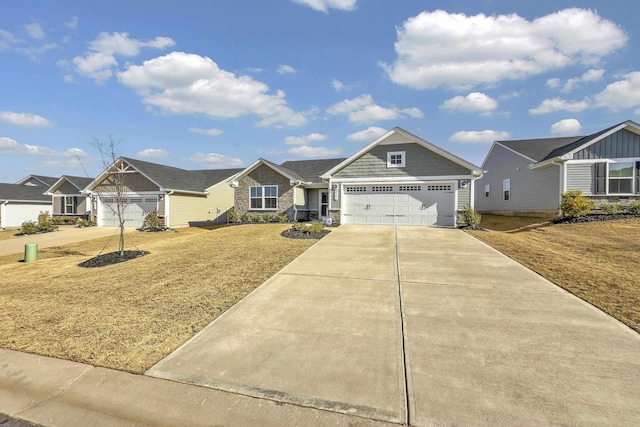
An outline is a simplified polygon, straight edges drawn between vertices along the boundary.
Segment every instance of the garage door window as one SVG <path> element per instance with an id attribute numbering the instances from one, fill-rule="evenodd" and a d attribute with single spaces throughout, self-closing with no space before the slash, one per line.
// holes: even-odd
<path id="1" fill-rule="evenodd" d="M 278 186 L 251 186 L 250 189 L 250 203 L 251 209 L 277 209 L 278 190 Z"/>
<path id="2" fill-rule="evenodd" d="M 451 185 L 428 185 L 427 187 L 427 191 L 451 191 L 452 187 Z"/>

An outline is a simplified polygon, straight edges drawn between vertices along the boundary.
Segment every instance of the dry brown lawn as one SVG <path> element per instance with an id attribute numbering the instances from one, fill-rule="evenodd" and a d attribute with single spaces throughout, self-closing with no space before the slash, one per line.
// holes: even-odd
<path id="1" fill-rule="evenodd" d="M 0 347 L 70 360 L 137 373 L 142 373 L 183 343 L 313 244 L 317 240 L 292 240 L 279 236 L 289 225 L 280 224 L 236 226 L 211 230 L 189 228 L 157 233 L 128 233 L 128 242 L 133 241 L 139 249 L 150 251 L 149 255 L 130 261 L 100 268 L 84 269 L 76 265 L 99 253 L 109 239 L 104 238 L 39 251 L 39 261 L 28 264 L 17 262 L 23 257 L 19 254 L 0 258 L 0 275 L 2 279 L 2 291 L 0 295 Z M 118 247 L 114 238 L 104 251 L 111 252 Z"/>
<path id="2" fill-rule="evenodd" d="M 640 219 L 633 219 L 577 224 L 555 224 L 534 218 L 515 218 L 487 215 L 482 218 L 481 226 L 488 231 L 468 231 L 469 233 L 540 274 L 553 282 L 640 332 Z"/>
<path id="3" fill-rule="evenodd" d="M 19 230 L 13 229 L 9 229 L 7 230 L 0 230 L 0 240 L 3 240 L 11 238 L 15 236 L 18 231 Z"/>

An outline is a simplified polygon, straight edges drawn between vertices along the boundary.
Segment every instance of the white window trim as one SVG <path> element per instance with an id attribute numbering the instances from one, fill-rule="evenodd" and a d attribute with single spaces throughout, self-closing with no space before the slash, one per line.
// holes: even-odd
<path id="1" fill-rule="evenodd" d="M 63 200 L 64 212 L 65 215 L 72 215 L 76 214 L 76 205 L 74 196 L 63 196 Z M 71 204 L 67 204 L 67 198 L 71 198 Z M 71 212 L 68 211 L 69 206 L 71 208 Z"/>
<path id="2" fill-rule="evenodd" d="M 510 201 L 511 199 L 511 190 L 510 179 L 504 179 L 503 182 L 502 191 L 502 195 L 503 201 Z M 507 199 L 505 196 L 505 191 L 508 191 L 509 195 Z M 505 184 L 508 183 L 508 188 L 509 189 L 505 190 Z"/>
<path id="3" fill-rule="evenodd" d="M 404 151 L 396 151 L 394 152 L 387 152 L 387 167 L 390 168 L 400 168 L 405 167 L 406 161 L 406 152 Z M 400 156 L 401 162 L 398 164 L 392 164 L 391 161 L 391 157 L 394 156 Z"/>
<path id="4" fill-rule="evenodd" d="M 637 189 L 635 188 L 636 178 L 636 161 L 623 159 L 625 160 L 611 161 L 607 161 L 606 174 L 606 195 L 636 195 Z M 631 163 L 632 174 L 631 177 L 610 177 L 610 166 L 613 164 L 620 164 L 623 163 Z M 610 179 L 622 179 L 631 180 L 631 193 L 622 193 L 614 192 L 610 191 Z"/>
<path id="5" fill-rule="evenodd" d="M 277 210 L 278 208 L 279 190 L 277 185 L 258 185 L 256 186 L 250 186 L 249 191 L 249 210 L 252 211 L 258 210 L 269 211 Z M 265 200 L 273 198 L 273 196 L 267 197 L 265 189 L 268 187 L 276 187 L 276 197 L 275 195 L 276 203 L 276 207 L 272 208 L 265 208 Z M 261 197 L 260 196 L 261 202 L 261 208 L 255 208 L 251 207 L 251 201 L 254 199 L 258 199 L 258 197 L 251 197 L 251 188 L 262 188 Z"/>

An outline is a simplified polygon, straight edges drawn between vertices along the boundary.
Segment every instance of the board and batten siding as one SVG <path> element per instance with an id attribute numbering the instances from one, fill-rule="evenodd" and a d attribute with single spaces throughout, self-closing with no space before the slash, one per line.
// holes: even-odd
<path id="1" fill-rule="evenodd" d="M 158 186 L 136 171 L 135 173 L 126 173 L 124 181 L 124 192 L 131 193 L 155 191 L 159 191 Z M 101 183 L 97 185 L 94 191 L 95 193 L 107 195 L 115 193 L 115 187 L 107 182 L 108 178 L 107 176 Z"/>
<path id="2" fill-rule="evenodd" d="M 566 163 L 566 190 L 581 190 L 584 196 L 590 196 L 595 195 L 595 182 L 594 178 L 595 170 L 595 163 Z"/>
<path id="3" fill-rule="evenodd" d="M 470 170 L 415 143 L 408 143 L 404 144 L 382 144 L 375 147 L 355 160 L 333 175 L 334 179 L 355 178 L 393 178 L 435 176 L 472 175 Z M 405 167 L 387 167 L 387 152 L 405 152 Z"/>
<path id="4" fill-rule="evenodd" d="M 176 193 L 166 196 L 169 197 L 169 227 L 185 227 L 190 225 L 190 223 L 202 223 L 206 222 L 221 223 L 227 223 L 227 212 L 233 207 L 234 199 L 234 190 L 224 182 L 222 182 L 208 189 L 209 195 L 205 196 Z"/>
<path id="5" fill-rule="evenodd" d="M 621 129 L 613 134 L 608 136 L 597 142 L 573 154 L 573 160 L 596 159 L 631 158 L 635 158 L 640 157 L 640 135 L 629 131 L 625 129 Z"/>
<path id="6" fill-rule="evenodd" d="M 557 210 L 560 202 L 560 166 L 554 165 L 539 169 L 529 169 L 531 161 L 496 143 L 491 151 L 483 167 L 486 172 L 483 177 L 475 181 L 474 185 L 475 197 L 475 210 L 480 212 L 513 213 L 550 213 Z M 503 183 L 504 179 L 510 179 L 510 201 L 503 201 Z M 485 198 L 485 187 L 488 183 L 490 187 L 490 196 Z"/>

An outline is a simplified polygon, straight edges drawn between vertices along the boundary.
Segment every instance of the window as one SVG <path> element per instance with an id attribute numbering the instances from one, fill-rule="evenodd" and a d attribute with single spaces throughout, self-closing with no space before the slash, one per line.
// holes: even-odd
<path id="1" fill-rule="evenodd" d="M 405 152 L 403 151 L 401 152 L 388 152 L 387 155 L 387 166 L 388 168 L 399 167 L 404 167 L 405 165 Z"/>
<path id="2" fill-rule="evenodd" d="M 373 186 L 371 190 L 373 192 L 391 192 L 393 191 L 393 187 L 391 186 Z"/>
<path id="3" fill-rule="evenodd" d="M 278 186 L 251 186 L 250 189 L 250 209 L 277 209 L 278 190 Z"/>
<path id="4" fill-rule="evenodd" d="M 486 184 L 485 187 L 484 192 L 485 190 L 485 198 L 491 197 L 490 196 L 490 184 Z"/>
<path id="5" fill-rule="evenodd" d="M 399 187 L 399 191 L 403 192 L 420 191 L 421 191 L 422 187 L 418 185 L 409 185 L 407 186 L 401 186 Z"/>
<path id="6" fill-rule="evenodd" d="M 506 179 L 504 180 L 503 181 L 503 200 L 505 201 L 509 201 L 510 199 L 510 179 Z"/>
<path id="7" fill-rule="evenodd" d="M 452 186 L 450 185 L 428 185 L 427 187 L 427 191 L 450 191 L 452 190 Z"/>
<path id="8" fill-rule="evenodd" d="M 362 192 L 366 192 L 366 186 L 348 186 L 345 188 L 345 192 L 350 193 Z"/>
<path id="9" fill-rule="evenodd" d="M 64 196 L 64 214 L 75 214 L 76 212 L 76 208 L 75 197 Z"/>
<path id="10" fill-rule="evenodd" d="M 634 166 L 633 162 L 624 162 L 620 163 L 608 163 L 608 169 L 609 173 L 608 177 L 609 185 L 609 194 L 625 194 L 632 193 L 633 181 L 633 172 Z"/>

